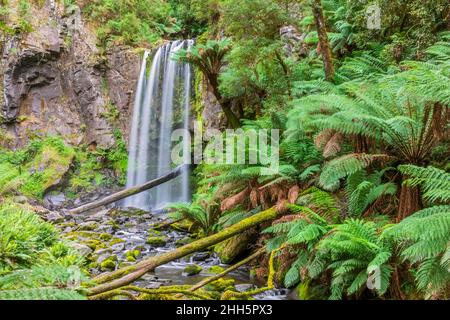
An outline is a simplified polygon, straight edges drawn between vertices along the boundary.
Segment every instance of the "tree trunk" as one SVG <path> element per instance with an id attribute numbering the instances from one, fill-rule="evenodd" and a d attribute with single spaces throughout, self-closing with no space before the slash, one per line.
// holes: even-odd
<path id="1" fill-rule="evenodd" d="M 399 202 L 397 222 L 401 221 L 412 214 L 422 209 L 420 191 L 418 187 L 410 187 L 403 183 L 402 183 Z M 406 177 L 403 177 L 402 182 L 406 181 Z"/>
<path id="2" fill-rule="evenodd" d="M 240 121 L 239 119 L 232 110 L 229 102 L 221 102 L 219 101 L 222 107 L 222 109 L 228 121 L 228 122 L 232 129 L 236 129 L 240 128 Z"/>
<path id="3" fill-rule="evenodd" d="M 278 214 L 277 208 L 272 208 L 245 219 L 236 224 L 221 231 L 215 234 L 198 240 L 172 251 L 157 256 L 151 257 L 140 262 L 133 266 L 126 267 L 99 277 L 93 279 L 98 285 L 92 288 L 88 289 L 88 296 L 96 295 L 122 287 L 135 281 L 147 273 L 159 266 L 193 253 L 204 249 L 219 243 L 256 226 L 267 221 L 274 220 Z"/>
<path id="4" fill-rule="evenodd" d="M 89 203 L 69 211 L 70 214 L 79 214 L 102 206 L 110 204 L 129 197 L 150 189 L 160 185 L 177 177 L 183 172 L 189 169 L 190 165 L 184 164 L 179 166 L 173 170 L 169 173 L 163 176 L 139 186 L 129 188 L 113 194 L 104 198 L 100 200 Z"/>
<path id="5" fill-rule="evenodd" d="M 232 112 L 231 105 L 231 101 L 228 99 L 224 98 L 220 92 L 219 87 L 219 83 L 217 78 L 216 75 L 209 75 L 205 74 L 213 93 L 216 99 L 220 105 L 226 117 L 229 124 L 233 129 L 237 129 L 241 126 L 240 123 L 239 119 L 233 111 Z"/>
<path id="6" fill-rule="evenodd" d="M 334 68 L 332 60 L 332 55 L 328 37 L 326 29 L 326 26 L 321 0 L 311 0 L 311 4 L 314 18 L 319 40 L 320 52 L 322 56 L 323 61 L 326 80 L 332 82 L 334 79 Z"/>

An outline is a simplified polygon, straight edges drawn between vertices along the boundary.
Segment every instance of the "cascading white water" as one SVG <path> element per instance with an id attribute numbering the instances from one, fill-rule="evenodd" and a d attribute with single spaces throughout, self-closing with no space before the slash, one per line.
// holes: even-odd
<path id="1" fill-rule="evenodd" d="M 178 62 L 172 59 L 172 55 L 181 49 L 190 49 L 193 44 L 192 40 L 170 42 L 158 49 L 154 56 L 148 80 L 146 76 L 148 53 L 144 54 L 139 81 L 137 86 L 130 140 L 129 162 L 127 177 L 127 187 L 135 186 L 157 177 L 164 175 L 172 169 L 171 153 L 172 149 L 171 135 L 175 128 L 184 128 L 186 133 L 189 128 L 191 89 L 191 67 L 187 64 Z M 153 209 L 158 209 L 170 203 L 177 202 L 186 202 L 190 201 L 189 182 L 189 172 L 185 171 L 181 176 L 154 189 L 126 199 L 124 205 L 128 207 L 134 207 L 146 210 Z M 186 142 L 183 147 L 183 154 L 187 156 L 190 146 Z M 183 142 L 189 141 L 185 135 Z"/>

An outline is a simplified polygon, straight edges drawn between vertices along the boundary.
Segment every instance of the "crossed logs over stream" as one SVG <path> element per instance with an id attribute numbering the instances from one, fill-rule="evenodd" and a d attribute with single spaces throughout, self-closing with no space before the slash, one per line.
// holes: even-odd
<path id="1" fill-rule="evenodd" d="M 92 298 L 98 298 L 107 297 L 108 293 L 127 286 L 140 278 L 147 273 L 152 271 L 157 267 L 217 244 L 256 226 L 264 222 L 276 219 L 280 211 L 277 207 L 273 207 L 243 220 L 217 233 L 185 245 L 172 251 L 148 258 L 134 265 L 122 268 L 115 271 L 97 276 L 93 279 L 94 285 L 88 288 L 88 296 Z M 181 165 L 165 175 L 142 185 L 126 189 L 102 199 L 69 211 L 72 214 L 78 214 L 103 206 L 110 204 L 155 187 L 179 176 L 183 171 L 188 169 L 190 165 Z M 205 280 L 206 283 L 201 282 L 186 292 L 191 293 L 207 283 L 218 279 L 235 269 L 245 264 L 263 254 L 264 250 L 262 248 L 248 258 L 229 268 L 223 273 L 219 275 Z"/>

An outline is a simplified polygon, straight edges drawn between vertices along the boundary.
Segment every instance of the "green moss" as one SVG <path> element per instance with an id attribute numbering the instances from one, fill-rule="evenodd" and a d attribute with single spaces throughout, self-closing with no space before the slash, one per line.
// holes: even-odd
<path id="1" fill-rule="evenodd" d="M 140 250 L 130 250 L 125 253 L 127 261 L 132 262 L 136 261 L 139 256 L 140 256 L 141 252 Z"/>
<path id="2" fill-rule="evenodd" d="M 165 246 L 167 241 L 164 237 L 156 237 L 150 236 L 149 238 L 148 236 L 146 243 L 152 246 L 159 247 Z"/>
<path id="3" fill-rule="evenodd" d="M 208 273 L 217 274 L 219 274 L 226 270 L 225 269 L 219 266 L 212 266 L 208 269 Z"/>
<path id="4" fill-rule="evenodd" d="M 193 222 L 186 219 L 179 222 L 171 224 L 171 226 L 170 227 L 175 230 L 182 231 L 190 231 L 194 223 Z"/>
<path id="5" fill-rule="evenodd" d="M 120 238 L 114 238 L 110 241 L 109 245 L 111 245 L 111 246 L 119 243 L 123 243 L 126 241 Z"/>
<path id="6" fill-rule="evenodd" d="M 75 169 L 69 181 L 69 189 L 65 192 L 72 192 L 77 193 L 83 191 L 91 192 L 99 186 L 104 185 L 108 186 L 113 185 L 124 185 L 126 182 L 126 174 L 128 162 L 128 154 L 125 142 L 120 131 L 115 129 L 114 134 L 115 142 L 113 146 L 107 149 L 103 148 L 97 148 L 91 151 L 86 145 L 78 149 L 75 158 Z M 114 179 L 107 179 L 104 174 L 105 170 L 114 171 Z"/>
<path id="7" fill-rule="evenodd" d="M 113 220 L 111 220 L 106 223 L 111 226 L 114 232 L 115 231 L 120 229 L 120 225 L 115 221 Z"/>
<path id="8" fill-rule="evenodd" d="M 102 233 L 99 237 L 100 240 L 106 241 L 110 241 L 113 237 L 113 236 L 107 233 Z"/>
<path id="9" fill-rule="evenodd" d="M 111 270 L 115 270 L 117 263 L 114 261 L 109 259 L 104 261 L 100 264 L 100 268 L 104 271 Z"/>
<path id="10" fill-rule="evenodd" d="M 108 257 L 100 263 L 100 268 L 104 271 L 110 270 L 114 270 L 117 267 L 118 263 L 118 259 L 116 255 L 112 255 Z"/>
<path id="11" fill-rule="evenodd" d="M 210 291 L 214 291 L 223 292 L 229 290 L 235 291 L 235 287 L 234 289 L 235 280 L 233 279 L 224 279 L 222 278 L 210 283 L 205 286 L 205 290 Z"/>
<path id="12" fill-rule="evenodd" d="M 92 231 L 98 228 L 98 223 L 92 222 L 93 223 L 88 223 L 81 225 L 80 226 L 78 229 L 80 231 Z"/>
<path id="13" fill-rule="evenodd" d="M 66 146 L 61 138 L 55 137 L 48 137 L 43 139 L 39 138 L 33 139 L 26 148 L 15 151 L 0 151 L 0 186 L 0 194 L 7 194 L 11 192 L 19 192 L 31 198 L 42 199 L 47 190 L 61 183 L 65 175 L 68 171 L 75 155 L 75 151 L 72 147 Z"/>
<path id="14" fill-rule="evenodd" d="M 175 242 L 176 247 L 180 247 L 190 243 L 194 241 L 192 238 L 187 237 L 185 238 L 180 239 Z"/>
<path id="15" fill-rule="evenodd" d="M 98 240 L 94 239 L 89 239 L 83 243 L 94 251 L 99 250 L 97 249 L 102 249 L 106 248 L 106 245 L 102 242 Z"/>
<path id="16" fill-rule="evenodd" d="M 242 233 L 227 240 L 219 244 L 214 247 L 214 251 L 216 252 L 222 263 L 227 264 L 231 263 L 239 256 L 245 252 L 248 248 L 249 243 L 254 239 L 254 232 L 250 230 Z"/>
<path id="17" fill-rule="evenodd" d="M 183 273 L 187 275 L 187 276 L 191 276 L 199 274 L 202 270 L 202 267 L 198 265 L 187 265 L 183 271 Z"/>
<path id="18" fill-rule="evenodd" d="M 136 258 L 132 256 L 126 256 L 126 261 L 131 262 L 135 262 L 136 260 Z"/>
<path id="19" fill-rule="evenodd" d="M 157 237 L 162 235 L 162 233 L 161 232 L 150 228 L 149 230 L 148 228 L 148 232 L 149 236 L 153 236 Z"/>

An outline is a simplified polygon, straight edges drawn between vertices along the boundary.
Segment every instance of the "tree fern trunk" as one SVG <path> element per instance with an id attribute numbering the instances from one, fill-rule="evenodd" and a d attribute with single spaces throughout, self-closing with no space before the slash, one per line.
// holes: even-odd
<path id="1" fill-rule="evenodd" d="M 311 3 L 314 18 L 319 40 L 320 51 L 322 56 L 323 61 L 326 80 L 330 82 L 334 80 L 334 68 L 332 60 L 332 55 L 328 37 L 326 29 L 326 26 L 321 0 L 312 0 Z"/>
<path id="2" fill-rule="evenodd" d="M 397 216 L 398 223 L 404 219 L 414 213 L 422 209 L 421 197 L 420 196 L 420 191 L 418 187 L 410 187 L 402 183 L 400 192 L 400 196 L 398 210 L 398 218 Z M 403 177 L 401 181 L 406 181 L 407 177 Z"/>
<path id="3" fill-rule="evenodd" d="M 209 83 L 211 89 L 216 99 L 219 103 L 227 119 L 229 125 L 234 129 L 238 129 L 240 126 L 240 121 L 238 117 L 232 110 L 231 105 L 231 101 L 228 99 L 224 98 L 220 92 L 219 87 L 219 83 L 217 77 L 214 75 L 209 77 L 205 74 Z"/>

